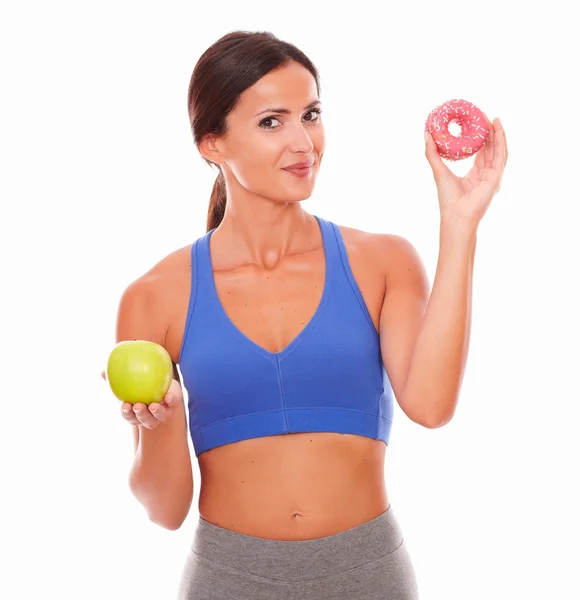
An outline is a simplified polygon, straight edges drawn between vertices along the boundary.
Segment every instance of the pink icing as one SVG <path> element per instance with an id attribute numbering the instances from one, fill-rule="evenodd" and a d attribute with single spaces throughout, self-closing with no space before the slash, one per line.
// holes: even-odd
<path id="1" fill-rule="evenodd" d="M 489 132 L 489 125 L 483 112 L 472 103 L 461 99 L 454 99 L 444 103 L 432 110 L 426 121 L 425 130 L 430 132 L 437 145 L 439 155 L 444 158 L 455 161 L 463 159 L 473 155 L 481 148 Z M 449 132 L 449 124 L 455 121 L 461 128 L 461 137 L 457 137 Z"/>

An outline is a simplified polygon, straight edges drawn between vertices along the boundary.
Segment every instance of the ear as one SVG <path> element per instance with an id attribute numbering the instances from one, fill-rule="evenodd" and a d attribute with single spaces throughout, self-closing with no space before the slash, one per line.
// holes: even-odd
<path id="1" fill-rule="evenodd" d="M 199 151 L 203 157 L 212 162 L 219 165 L 224 159 L 222 152 L 220 149 L 219 139 L 213 134 L 207 134 L 202 140 L 199 145 Z"/>

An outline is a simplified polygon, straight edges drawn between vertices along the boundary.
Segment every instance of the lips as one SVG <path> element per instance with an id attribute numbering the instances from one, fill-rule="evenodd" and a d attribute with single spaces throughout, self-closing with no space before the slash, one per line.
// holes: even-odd
<path id="1" fill-rule="evenodd" d="M 285 170 L 299 173 L 303 173 L 309 170 L 310 170 L 311 167 L 310 166 L 306 166 L 304 167 L 286 168 Z"/>
<path id="2" fill-rule="evenodd" d="M 309 163 L 298 163 L 285 168 L 283 169 L 286 170 L 292 170 L 303 171 L 311 167 L 315 163 L 311 162 Z"/>

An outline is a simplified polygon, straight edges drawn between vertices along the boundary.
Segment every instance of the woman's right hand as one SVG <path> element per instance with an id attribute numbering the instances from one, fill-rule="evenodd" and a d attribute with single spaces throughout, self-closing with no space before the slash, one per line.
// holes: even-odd
<path id="1" fill-rule="evenodd" d="M 133 425 L 140 425 L 152 430 L 159 426 L 163 422 L 170 420 L 175 413 L 175 409 L 183 399 L 183 394 L 180 383 L 176 380 L 172 379 L 169 389 L 161 402 L 153 402 L 148 405 L 143 403 L 130 404 L 132 403 L 122 402 L 121 409 L 121 413 L 124 419 Z M 105 371 L 103 371 L 102 376 L 105 381 L 107 380 Z"/>

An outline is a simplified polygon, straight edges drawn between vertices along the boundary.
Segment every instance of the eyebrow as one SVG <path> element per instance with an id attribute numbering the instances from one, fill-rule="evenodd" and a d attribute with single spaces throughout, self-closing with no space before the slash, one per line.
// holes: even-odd
<path id="1" fill-rule="evenodd" d="M 283 108 L 269 108 L 260 112 L 253 116 L 258 116 L 264 113 L 268 112 L 272 112 L 282 114 L 290 114 L 291 112 L 290 110 Z M 307 110 L 312 108 L 318 104 L 322 104 L 320 100 L 315 100 L 305 107 L 304 110 Z"/>

